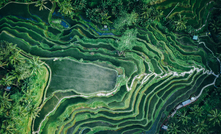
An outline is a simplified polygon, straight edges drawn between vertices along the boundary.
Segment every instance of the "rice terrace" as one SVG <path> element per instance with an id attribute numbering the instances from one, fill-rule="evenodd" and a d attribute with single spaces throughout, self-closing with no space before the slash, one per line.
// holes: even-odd
<path id="1" fill-rule="evenodd" d="M 212 133 L 219 133 L 221 118 L 221 81 L 220 77 L 221 71 L 221 14 L 221 0 L 215 0 L 83 0 L 0 0 L 0 86 L 1 90 L 0 133 L 11 134 L 122 134 L 152 134 L 159 133 L 186 134 L 187 132 L 195 134 Z"/>

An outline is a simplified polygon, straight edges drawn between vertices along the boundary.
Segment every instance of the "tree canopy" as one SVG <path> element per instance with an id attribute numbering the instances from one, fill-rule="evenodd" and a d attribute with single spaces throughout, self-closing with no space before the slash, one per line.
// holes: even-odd
<path id="1" fill-rule="evenodd" d="M 119 51 L 132 50 L 132 48 L 136 45 L 137 35 L 138 32 L 137 29 L 128 29 L 128 31 L 127 29 L 121 37 L 120 36 L 120 41 L 118 43 L 118 49 Z"/>

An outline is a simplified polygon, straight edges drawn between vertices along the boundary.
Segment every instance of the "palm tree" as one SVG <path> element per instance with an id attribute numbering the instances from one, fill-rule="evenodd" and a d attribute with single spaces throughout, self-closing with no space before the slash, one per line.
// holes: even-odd
<path id="1" fill-rule="evenodd" d="M 21 111 L 21 105 L 18 104 L 20 103 L 15 103 L 17 104 L 13 104 L 12 109 L 10 111 L 10 117 L 13 121 L 17 121 L 16 122 L 21 120 L 22 118 L 22 114 L 20 113 Z"/>
<path id="2" fill-rule="evenodd" d="M 0 119 L 4 117 L 5 113 L 5 111 L 4 107 L 0 107 Z"/>
<path id="3" fill-rule="evenodd" d="M 193 131 L 191 130 L 191 126 L 187 126 L 181 131 L 182 133 L 183 134 L 192 134 Z"/>
<path id="4" fill-rule="evenodd" d="M 213 19 L 209 24 L 209 26 L 210 30 L 214 32 L 215 33 L 220 32 L 221 30 L 221 21 L 219 20 Z"/>
<path id="5" fill-rule="evenodd" d="M 19 102 L 23 99 L 22 97 L 23 95 L 20 91 L 16 90 L 16 92 L 9 97 L 12 99 L 14 100 L 12 101 Z"/>
<path id="6" fill-rule="evenodd" d="M 11 107 L 11 102 L 9 102 L 13 100 L 11 99 L 9 99 L 9 95 L 11 94 L 7 94 L 6 92 L 2 94 L 4 95 L 2 96 L 1 94 L 0 97 L 1 107 L 8 109 Z"/>
<path id="7" fill-rule="evenodd" d="M 4 59 L 2 55 L 0 58 L 0 67 L 4 69 L 6 69 L 3 67 L 8 66 L 8 62 L 7 61 L 3 61 Z"/>
<path id="8" fill-rule="evenodd" d="M 19 56 L 20 50 L 17 50 L 13 53 L 12 54 L 9 58 L 9 60 L 10 64 L 15 65 L 20 62 L 22 62 L 21 58 L 19 58 Z"/>
<path id="9" fill-rule="evenodd" d="M 9 58 L 12 54 L 16 52 L 17 48 L 16 50 L 16 45 L 11 45 L 13 44 L 5 41 L 1 41 L 0 44 L 0 59 L 1 63 L 0 65 L 1 67 L 5 66 L 9 64 Z"/>
<path id="10" fill-rule="evenodd" d="M 151 15 L 151 13 L 153 9 L 151 6 L 150 8 L 146 5 L 144 5 L 143 8 L 144 10 L 142 14 L 141 15 L 143 19 L 149 19 L 149 18 Z"/>
<path id="11" fill-rule="evenodd" d="M 33 100 L 31 99 L 35 96 L 32 96 L 32 92 L 29 90 L 26 91 L 22 90 L 23 94 L 24 93 L 23 97 L 24 96 L 26 104 L 27 103 L 29 103 Z"/>
<path id="12" fill-rule="evenodd" d="M 179 130 L 179 126 L 175 123 L 170 123 L 172 124 L 168 125 L 169 127 L 168 131 L 169 129 L 168 134 L 177 134 L 182 131 Z"/>
<path id="13" fill-rule="evenodd" d="M 205 124 L 205 120 L 201 121 L 198 119 L 198 122 L 194 127 L 196 133 L 201 134 L 207 133 L 207 127 L 209 127 Z"/>
<path id="14" fill-rule="evenodd" d="M 13 121 L 7 120 L 7 122 L 2 123 L 1 129 L 2 127 L 5 131 L 5 134 L 12 134 L 16 133 L 16 129 L 17 130 L 15 126 L 15 123 Z"/>
<path id="15" fill-rule="evenodd" d="M 20 118 L 21 118 L 27 115 L 28 114 L 24 112 L 23 109 L 24 108 L 21 104 L 20 106 L 20 102 L 17 102 L 13 104 L 13 110 L 11 112 L 13 119 L 20 120 Z"/>
<path id="16" fill-rule="evenodd" d="M 202 117 L 203 113 L 203 111 L 202 107 L 197 106 L 199 105 L 193 105 L 195 106 L 191 108 L 192 110 L 193 111 L 189 113 L 193 115 L 193 118 L 194 116 L 197 120 L 198 117 Z"/>
<path id="17" fill-rule="evenodd" d="M 101 13 L 102 18 L 101 19 L 101 24 L 106 24 L 113 23 L 108 19 L 112 17 L 110 16 L 108 16 L 106 12 L 106 14 Z"/>
<path id="18" fill-rule="evenodd" d="M 142 5 L 144 6 L 140 9 L 144 10 L 140 13 L 139 19 L 138 19 L 141 26 L 145 27 L 148 26 L 148 25 L 151 20 L 150 18 L 152 14 L 153 8 L 154 7 L 150 7 L 150 8 L 146 5 Z"/>
<path id="19" fill-rule="evenodd" d="M 30 77 L 31 73 L 31 69 L 30 71 L 31 66 L 28 64 L 24 62 L 20 62 L 19 64 L 15 66 L 15 70 L 12 70 L 11 74 L 17 78 L 17 81 L 19 84 L 20 80 L 23 80 L 29 77 Z"/>
<path id="20" fill-rule="evenodd" d="M 157 9 L 156 12 L 153 16 L 153 19 L 159 22 L 163 16 L 163 11 L 158 11 Z"/>
<path id="21" fill-rule="evenodd" d="M 137 29 L 129 29 L 131 30 L 127 30 L 123 33 L 125 34 L 120 37 L 120 41 L 118 43 L 119 47 L 118 45 L 118 50 L 122 52 L 126 50 L 131 50 L 135 44 L 137 39 Z"/>
<path id="22" fill-rule="evenodd" d="M 217 109 L 213 110 L 212 109 L 209 113 L 211 114 L 208 114 L 209 120 L 213 125 L 214 127 L 217 123 L 220 127 L 221 117 L 221 113 L 217 111 Z"/>
<path id="23" fill-rule="evenodd" d="M 39 7 L 39 11 L 43 10 L 44 9 L 48 9 L 51 10 L 49 8 L 44 5 L 48 3 L 44 1 L 46 0 L 38 0 L 35 5 L 37 7 Z"/>
<path id="24" fill-rule="evenodd" d="M 185 114 L 188 113 L 186 111 L 182 114 L 181 114 L 179 118 L 183 125 L 189 124 L 188 123 L 188 121 L 191 120 L 191 117 L 189 117 Z"/>
<path id="25" fill-rule="evenodd" d="M 39 113 L 40 109 L 39 107 L 36 108 L 34 107 L 33 106 L 29 112 L 30 115 L 32 119 L 37 118 L 35 117 L 39 117 Z"/>
<path id="26" fill-rule="evenodd" d="M 65 16 L 70 16 L 71 18 L 74 14 L 73 10 L 74 12 L 74 10 L 71 3 L 71 0 L 66 0 L 61 3 L 59 3 L 59 8 L 60 6 L 59 12 L 63 13 Z"/>
<path id="27" fill-rule="evenodd" d="M 180 31 L 186 29 L 186 25 L 187 21 L 185 16 L 181 16 L 181 14 L 178 14 L 179 18 L 179 20 L 175 21 L 174 22 L 174 28 L 176 31 Z"/>
<path id="28" fill-rule="evenodd" d="M 40 61 L 39 58 L 40 57 L 33 57 L 33 59 L 31 60 L 29 60 L 30 65 L 31 67 L 30 66 L 31 71 L 31 75 L 34 74 L 40 73 L 41 75 L 41 68 L 43 64 L 44 63 Z"/>
<path id="29" fill-rule="evenodd" d="M 85 8 L 86 8 L 87 2 L 87 0 L 80 0 L 78 8 L 80 9 L 78 10 L 81 10 Z"/>
<path id="30" fill-rule="evenodd" d="M 12 75 L 10 75 L 7 73 L 4 79 L 3 77 L 1 81 L 0 79 L 0 85 L 7 86 L 9 86 L 13 84 L 13 81 L 16 77 Z"/>

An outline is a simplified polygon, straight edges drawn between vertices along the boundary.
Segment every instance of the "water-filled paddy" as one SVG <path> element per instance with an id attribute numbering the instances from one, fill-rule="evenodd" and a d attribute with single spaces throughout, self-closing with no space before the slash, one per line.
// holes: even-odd
<path id="1" fill-rule="evenodd" d="M 51 67 L 52 73 L 52 80 L 47 92 L 47 97 L 51 95 L 54 91 L 59 90 L 63 90 L 72 89 L 77 92 L 83 94 L 87 94 L 99 92 L 104 91 L 109 92 L 114 89 L 116 83 L 117 75 L 117 71 L 116 71 L 112 69 L 102 67 L 97 65 L 86 63 L 81 63 L 73 60 L 67 59 L 62 59 L 61 61 L 59 60 L 55 61 L 51 60 L 46 60 L 45 62 Z"/>

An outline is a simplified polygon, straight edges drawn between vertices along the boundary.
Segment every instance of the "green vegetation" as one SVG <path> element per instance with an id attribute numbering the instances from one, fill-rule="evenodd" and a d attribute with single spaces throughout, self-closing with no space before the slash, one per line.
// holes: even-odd
<path id="1" fill-rule="evenodd" d="M 47 97 L 50 96 L 53 91 L 60 90 L 64 90 L 71 89 L 78 93 L 87 94 L 99 92 L 104 91 L 108 92 L 110 90 L 114 89 L 117 78 L 117 72 L 108 68 L 105 68 L 86 63 L 81 63 L 74 61 L 70 59 L 60 59 L 60 61 L 51 61 L 53 60 L 46 61 L 48 60 L 44 61 L 51 67 L 51 71 L 53 72 L 51 81 L 50 86 L 47 92 Z"/>
<path id="2" fill-rule="evenodd" d="M 218 133 L 220 132 L 221 122 L 220 98 L 221 92 L 221 87 L 217 88 L 213 88 L 207 89 L 200 99 L 200 100 L 195 103 L 180 110 L 174 117 L 169 119 L 168 123 L 169 129 L 168 133 L 200 133 L 204 134 L 209 133 Z"/>
<path id="3" fill-rule="evenodd" d="M 37 107 L 40 105 L 44 86 L 47 79 L 47 69 L 41 65 L 43 64 L 35 58 L 29 59 L 21 55 L 21 50 L 16 49 L 16 45 L 14 45 L 5 41 L 1 41 L 0 47 L 1 57 L 2 57 L 1 61 L 2 65 L 0 70 L 1 74 L 0 86 L 1 90 L 0 95 L 1 105 L 0 109 L 1 123 L 1 128 L 0 133 L 29 133 L 30 131 L 31 123 L 32 119 L 36 118 L 39 110 Z M 8 86 L 12 89 L 7 89 Z M 22 127 L 26 125 L 28 127 Z"/>
<path id="4" fill-rule="evenodd" d="M 220 62 L 221 58 L 220 39 L 220 1 L 198 0 L 179 1 L 175 0 L 67 0 L 5 0 L 0 3 L 0 46 L 0 117 L 0 133 L 42 133 L 46 134 L 63 133 L 86 133 L 90 134 L 115 133 L 158 133 L 162 124 L 168 125 L 170 131 L 160 131 L 160 133 L 218 133 L 221 124 L 220 107 Z M 175 113 L 174 109 L 190 97 L 194 97 L 198 100 L 191 105 L 180 109 Z"/>
<path id="5" fill-rule="evenodd" d="M 136 46 L 137 37 L 138 31 L 135 29 L 129 29 L 125 31 L 124 34 L 120 37 L 118 43 L 117 41 L 118 46 L 117 50 L 122 51 L 120 52 L 127 50 L 132 50 L 133 47 Z"/>

